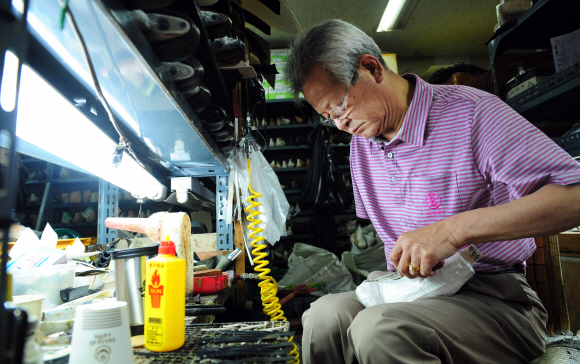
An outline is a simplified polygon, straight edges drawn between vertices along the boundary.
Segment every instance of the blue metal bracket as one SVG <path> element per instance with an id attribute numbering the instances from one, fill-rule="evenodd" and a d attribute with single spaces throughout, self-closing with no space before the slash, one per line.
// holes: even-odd
<path id="1" fill-rule="evenodd" d="M 118 207 L 119 191 L 118 187 L 100 178 L 99 187 L 98 216 L 98 227 L 97 234 L 98 244 L 107 245 L 115 239 L 117 238 L 117 230 L 113 230 L 106 227 L 104 223 L 107 217 L 118 217 L 119 211 Z"/>
<path id="2" fill-rule="evenodd" d="M 234 250 L 233 233 L 233 224 L 227 224 L 226 219 L 226 214 L 228 194 L 228 175 L 218 175 L 216 178 L 216 226 L 217 250 Z"/>

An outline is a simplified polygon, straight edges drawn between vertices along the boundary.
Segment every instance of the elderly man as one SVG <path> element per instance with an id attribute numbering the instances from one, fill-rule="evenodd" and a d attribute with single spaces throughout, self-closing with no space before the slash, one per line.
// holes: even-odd
<path id="1" fill-rule="evenodd" d="M 428 84 L 412 73 L 401 77 L 388 69 L 375 42 L 357 28 L 340 20 L 332 20 L 316 26 L 296 39 L 287 63 L 286 72 L 296 95 L 301 91 L 326 124 L 352 134 L 350 161 L 357 216 L 371 220 L 384 243 L 389 267 L 410 278 L 422 278 L 437 274 L 432 268 L 469 244 L 475 244 L 484 257 L 474 265 L 476 273 L 454 296 L 423 299 L 408 303 L 386 304 L 365 308 L 352 292 L 323 296 L 303 316 L 303 356 L 305 363 L 518 363 L 530 361 L 543 353 L 547 314 L 537 295 L 527 284 L 524 274 L 525 261 L 536 250 L 532 237 L 560 232 L 580 224 L 580 165 L 532 125 L 495 96 L 470 87 Z"/>

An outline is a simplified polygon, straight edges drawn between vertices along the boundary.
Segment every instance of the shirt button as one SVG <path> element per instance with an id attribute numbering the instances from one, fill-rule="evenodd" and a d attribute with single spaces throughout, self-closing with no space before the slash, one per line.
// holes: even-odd
<path id="1" fill-rule="evenodd" d="M 392 179 L 392 181 L 396 181 L 396 177 L 394 176 L 390 179 Z"/>
<path id="2" fill-rule="evenodd" d="M 391 152 L 390 151 L 387 155 L 388 158 L 392 158 L 393 157 L 393 153 Z"/>

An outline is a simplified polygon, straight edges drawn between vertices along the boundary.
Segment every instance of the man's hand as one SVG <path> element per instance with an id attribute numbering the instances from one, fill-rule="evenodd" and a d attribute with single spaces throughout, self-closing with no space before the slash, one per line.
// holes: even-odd
<path id="1" fill-rule="evenodd" d="M 456 253 L 462 245 L 455 236 L 444 220 L 439 222 L 429 225 L 401 234 L 390 254 L 390 259 L 397 268 L 398 272 L 410 278 L 425 278 L 436 274 L 433 268 L 437 269 L 440 262 Z M 420 270 L 413 270 L 416 266 Z"/>

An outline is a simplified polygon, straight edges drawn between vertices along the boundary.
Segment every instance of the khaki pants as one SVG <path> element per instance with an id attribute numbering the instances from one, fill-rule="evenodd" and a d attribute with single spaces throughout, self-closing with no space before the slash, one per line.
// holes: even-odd
<path id="1" fill-rule="evenodd" d="M 345 363 L 376 364 L 461 363 L 473 364 L 494 363 L 502 364 L 515 363 L 526 363 L 543 354 L 547 313 L 535 292 L 529 287 L 524 276 L 518 273 L 476 274 L 454 296 L 428 298 L 412 302 L 386 304 L 365 308 L 357 298 L 354 291 L 324 296 L 313 303 L 303 316 L 302 358 L 305 364 L 336 364 Z"/>

